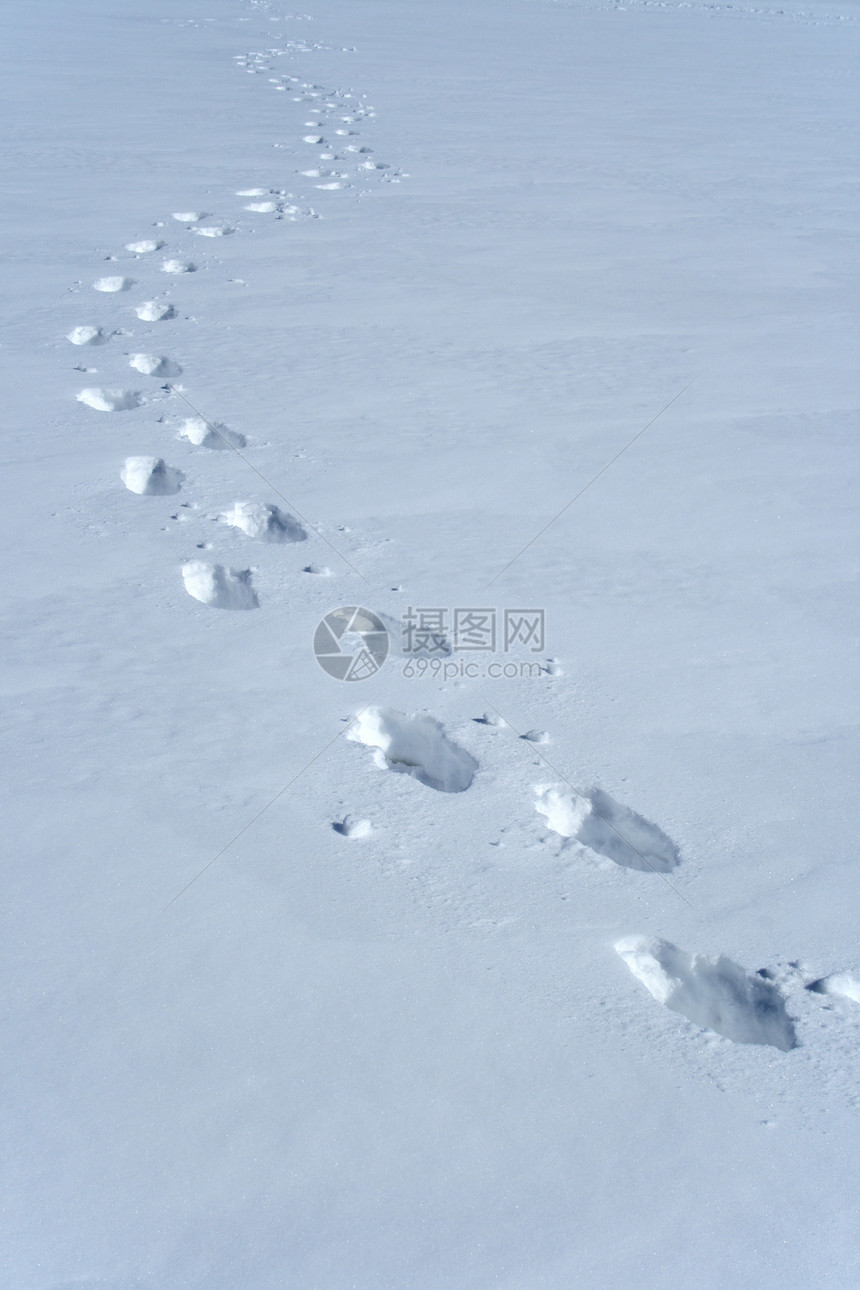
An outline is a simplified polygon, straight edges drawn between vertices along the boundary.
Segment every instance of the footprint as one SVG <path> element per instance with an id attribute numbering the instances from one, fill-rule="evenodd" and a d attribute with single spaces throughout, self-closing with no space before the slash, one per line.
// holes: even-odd
<path id="1" fill-rule="evenodd" d="M 138 352 L 130 357 L 129 364 L 133 369 L 146 376 L 161 377 L 175 377 L 181 375 L 182 367 L 168 358 Z"/>
<path id="2" fill-rule="evenodd" d="M 213 225 L 211 226 L 195 226 L 190 229 L 191 232 L 200 236 L 212 238 L 217 238 L 229 235 L 235 231 L 232 227 L 224 225 Z"/>
<path id="3" fill-rule="evenodd" d="M 596 787 L 580 795 L 563 785 L 543 785 L 536 788 L 536 809 L 546 817 L 548 828 L 564 837 L 570 837 L 621 866 L 644 872 L 671 872 L 681 862 L 678 848 L 657 826 L 616 801 L 608 794 Z"/>
<path id="4" fill-rule="evenodd" d="M 847 971 L 830 974 L 811 983 L 807 988 L 815 993 L 840 997 L 860 1004 L 860 973 L 848 972 Z"/>
<path id="5" fill-rule="evenodd" d="M 92 285 L 95 290 L 104 293 L 115 293 L 129 290 L 134 283 L 133 279 L 121 276 L 108 276 L 97 279 Z"/>
<path id="6" fill-rule="evenodd" d="M 193 263 L 179 259 L 168 259 L 161 264 L 161 271 L 171 274 L 181 274 L 195 272 L 197 267 Z"/>
<path id="7" fill-rule="evenodd" d="M 195 224 L 207 217 L 207 212 L 176 212 L 172 217 L 179 222 L 190 224 Z"/>
<path id="8" fill-rule="evenodd" d="M 214 450 L 241 449 L 247 445 L 244 436 L 229 429 L 223 423 L 210 423 L 199 416 L 185 419 L 178 436 L 187 440 L 194 445 Z"/>
<path id="9" fill-rule="evenodd" d="M 79 346 L 85 345 L 97 346 L 105 343 L 110 339 L 99 326 L 83 325 L 72 329 L 66 338 L 72 343 Z"/>
<path id="10" fill-rule="evenodd" d="M 122 480 L 129 491 L 139 495 L 168 495 L 178 492 L 184 477 L 182 472 L 167 466 L 163 459 L 146 456 L 136 456 L 127 458 L 120 473 Z"/>
<path id="11" fill-rule="evenodd" d="M 277 202 L 269 200 L 268 201 L 252 202 L 245 205 L 244 208 L 247 211 L 257 213 L 274 213 L 278 210 L 278 206 Z"/>
<path id="12" fill-rule="evenodd" d="M 160 249 L 164 246 L 164 242 L 159 240 L 145 239 L 138 241 L 134 241 L 125 245 L 125 249 L 136 254 L 147 254 L 152 253 Z"/>
<path id="13" fill-rule="evenodd" d="M 199 561 L 186 563 L 181 569 L 186 592 L 195 599 L 208 606 L 228 610 L 250 610 L 258 607 L 258 600 L 251 582 L 251 570 L 236 571 L 220 565 L 213 565 Z"/>
<path id="14" fill-rule="evenodd" d="M 332 828 L 343 837 L 358 839 L 367 837 L 371 832 L 371 821 L 352 815 L 348 815 L 341 821 L 333 823 Z"/>
<path id="15" fill-rule="evenodd" d="M 446 736 L 442 724 L 432 717 L 420 714 L 410 715 L 391 709 L 371 707 L 360 714 L 356 724 L 346 737 L 375 749 L 374 760 L 379 767 L 410 775 L 423 784 L 438 791 L 451 793 L 462 792 L 470 787 L 479 764 L 469 753 L 453 744 Z"/>
<path id="16" fill-rule="evenodd" d="M 138 318 L 147 322 L 154 322 L 172 319 L 175 315 L 175 310 L 173 304 L 155 301 L 147 301 L 136 307 L 135 312 Z"/>
<path id="17" fill-rule="evenodd" d="M 540 745 L 544 745 L 550 743 L 550 737 L 548 732 L 536 729 L 533 729 L 522 735 L 522 739 L 529 742 Z"/>
<path id="18" fill-rule="evenodd" d="M 259 187 L 255 188 L 249 188 L 241 190 L 236 190 L 236 195 L 242 197 L 264 197 L 268 195 L 270 190 L 266 188 Z"/>
<path id="19" fill-rule="evenodd" d="M 310 564 L 303 568 L 303 572 L 309 574 L 317 576 L 328 577 L 333 576 L 331 570 L 326 566 L 322 566 L 315 564 Z"/>
<path id="20" fill-rule="evenodd" d="M 223 514 L 224 521 L 239 529 L 252 538 L 269 543 L 290 543 L 306 540 L 307 534 L 300 524 L 291 516 L 283 512 L 274 504 L 254 502 L 235 502 L 232 511 Z"/>
<path id="21" fill-rule="evenodd" d="M 784 998 L 775 985 L 722 955 L 715 959 L 689 955 L 669 942 L 657 938 L 631 937 L 620 941 L 614 946 L 631 971 L 658 1001 L 685 1016 L 696 1025 L 715 1031 L 735 1042 L 771 1045 L 783 1051 L 789 1051 L 798 1045 L 794 1025 L 786 1011 Z"/>
<path id="22" fill-rule="evenodd" d="M 93 409 L 108 412 L 113 412 L 132 409 L 140 406 L 143 400 L 140 392 L 98 388 L 86 388 L 78 393 L 77 400 Z"/>

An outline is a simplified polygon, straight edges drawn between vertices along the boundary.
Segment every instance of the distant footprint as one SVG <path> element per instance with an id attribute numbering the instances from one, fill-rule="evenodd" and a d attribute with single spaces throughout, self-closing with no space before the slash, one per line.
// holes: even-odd
<path id="1" fill-rule="evenodd" d="M 132 355 L 129 361 L 129 366 L 143 375 L 162 378 L 167 377 L 175 377 L 180 375 L 182 371 L 180 365 L 166 357 L 140 353 Z"/>
<path id="2" fill-rule="evenodd" d="M 104 344 L 110 339 L 100 327 L 92 325 L 82 325 L 72 329 L 67 338 L 70 342 L 78 346 L 88 345 L 97 346 Z"/>
<path id="3" fill-rule="evenodd" d="M 139 495 L 170 495 L 179 491 L 184 475 L 178 470 L 167 466 L 163 459 L 147 456 L 136 456 L 127 458 L 121 471 L 121 478 L 128 490 Z"/>
<path id="4" fill-rule="evenodd" d="M 133 279 L 121 276 L 107 276 L 97 279 L 92 285 L 95 290 L 104 293 L 116 293 L 129 290 L 134 283 Z"/>
<path id="5" fill-rule="evenodd" d="M 546 817 L 548 827 L 563 837 L 572 838 L 623 867 L 645 872 L 670 872 L 681 862 L 678 848 L 657 826 L 616 801 L 601 789 L 594 788 L 579 795 L 565 785 L 543 785 L 536 788 L 536 810 Z"/>
<path id="6" fill-rule="evenodd" d="M 125 249 L 133 253 L 140 254 L 150 254 L 160 249 L 164 246 L 164 242 L 159 240 L 145 239 L 143 240 L 130 242 L 125 245 Z"/>
<path id="7" fill-rule="evenodd" d="M 341 821 L 334 822 L 332 826 L 334 831 L 347 838 L 358 839 L 366 838 L 372 831 L 371 821 L 352 815 L 348 815 Z"/>
<path id="8" fill-rule="evenodd" d="M 372 707 L 361 713 L 354 728 L 347 734 L 350 740 L 375 748 L 374 759 L 378 767 L 410 775 L 426 786 L 447 793 L 463 792 L 470 787 L 479 764 L 469 753 L 453 744 L 447 737 L 440 722 L 429 716 L 419 714 L 408 715 L 392 709 Z"/>
<path id="9" fill-rule="evenodd" d="M 848 972 L 837 972 L 812 982 L 807 988 L 814 993 L 840 997 L 860 1004 L 860 973 Z"/>
<path id="10" fill-rule="evenodd" d="M 194 226 L 189 230 L 196 235 L 212 238 L 218 238 L 232 234 L 235 231 L 232 227 L 224 225 L 213 225 L 209 226 Z"/>
<path id="11" fill-rule="evenodd" d="M 172 319 L 175 315 L 174 305 L 165 302 L 153 301 L 147 301 L 136 307 L 135 312 L 139 319 L 146 322 L 157 322 Z"/>
<path id="12" fill-rule="evenodd" d="M 659 1002 L 685 1016 L 696 1025 L 715 1031 L 735 1042 L 770 1045 L 787 1052 L 798 1045 L 794 1025 L 786 1010 L 784 998 L 776 986 L 756 973 L 748 971 L 723 955 L 715 959 L 688 954 L 669 942 L 657 938 L 631 937 L 618 942 L 615 948 L 630 970 Z"/>
<path id="13" fill-rule="evenodd" d="M 179 432 L 179 437 L 185 439 L 195 446 L 216 450 L 243 449 L 246 445 L 245 437 L 239 433 L 232 431 L 223 423 L 209 422 L 200 417 L 186 418 Z"/>
<path id="14" fill-rule="evenodd" d="M 186 563 L 181 569 L 186 592 L 195 599 L 208 606 L 226 610 L 250 610 L 258 607 L 258 600 L 252 585 L 250 570 L 235 571 L 220 565 L 213 565 L 199 561 Z"/>
<path id="15" fill-rule="evenodd" d="M 254 213 L 268 214 L 277 212 L 279 208 L 277 202 L 270 200 L 247 203 L 244 207 L 245 210 Z"/>
<path id="16" fill-rule="evenodd" d="M 231 511 L 224 514 L 223 518 L 228 524 L 239 529 L 250 537 L 262 541 L 272 543 L 291 543 L 306 540 L 307 534 L 301 525 L 291 516 L 283 512 L 275 505 L 267 503 L 243 502 L 236 502 Z"/>
<path id="17" fill-rule="evenodd" d="M 173 214 L 173 219 L 179 222 L 190 224 L 195 224 L 207 217 L 207 212 L 178 212 Z"/>
<path id="18" fill-rule="evenodd" d="M 143 400 L 139 392 L 113 389 L 95 388 L 86 388 L 78 393 L 76 400 L 96 410 L 110 412 L 129 410 L 140 406 Z"/>
<path id="19" fill-rule="evenodd" d="M 197 266 L 191 262 L 175 258 L 171 258 L 163 262 L 161 266 L 161 271 L 170 274 L 176 275 L 195 272 Z"/>

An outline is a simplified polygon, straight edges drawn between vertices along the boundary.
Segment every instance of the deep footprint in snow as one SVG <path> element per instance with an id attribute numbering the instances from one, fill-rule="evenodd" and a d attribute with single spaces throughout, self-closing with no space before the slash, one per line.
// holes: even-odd
<path id="1" fill-rule="evenodd" d="M 163 241 L 148 239 L 130 242 L 125 245 L 125 249 L 136 254 L 150 254 L 160 249 L 165 245 Z"/>
<path id="2" fill-rule="evenodd" d="M 213 225 L 209 226 L 194 226 L 189 230 L 196 235 L 212 238 L 217 238 L 230 235 L 235 231 L 232 227 L 224 225 Z"/>
<path id="3" fill-rule="evenodd" d="M 96 410 L 110 412 L 129 410 L 140 406 L 143 400 L 139 392 L 114 389 L 94 388 L 81 390 L 76 397 L 78 401 Z"/>
<path id="4" fill-rule="evenodd" d="M 685 1016 L 696 1025 L 716 1032 L 737 1043 L 765 1044 L 788 1052 L 798 1044 L 794 1025 L 786 1010 L 784 998 L 777 987 L 756 973 L 748 971 L 723 955 L 715 959 L 688 954 L 671 943 L 658 938 L 630 937 L 617 942 L 615 948 L 630 970 L 659 1002 Z"/>
<path id="5" fill-rule="evenodd" d="M 343 820 L 334 822 L 332 826 L 334 831 L 347 838 L 360 839 L 368 837 L 372 830 L 371 822 L 367 819 L 348 814 Z"/>
<path id="6" fill-rule="evenodd" d="M 92 285 L 94 289 L 103 293 L 116 293 L 129 290 L 134 283 L 133 279 L 120 276 L 108 276 L 97 279 Z"/>
<path id="7" fill-rule="evenodd" d="M 813 993 L 840 997 L 860 1004 L 860 973 L 846 971 L 834 973 L 812 982 L 807 988 Z"/>
<path id="8" fill-rule="evenodd" d="M 164 261 L 161 266 L 161 271 L 175 275 L 196 272 L 196 265 L 191 262 L 179 259 L 172 258 Z"/>
<path id="9" fill-rule="evenodd" d="M 182 371 L 180 365 L 166 357 L 140 353 L 130 356 L 129 366 L 143 375 L 161 378 L 179 376 Z"/>
<path id="10" fill-rule="evenodd" d="M 292 543 L 306 540 L 307 534 L 299 522 L 273 504 L 256 502 L 235 502 L 232 510 L 223 514 L 223 519 L 230 525 L 239 529 L 251 538 L 270 543 Z"/>
<path id="11" fill-rule="evenodd" d="M 216 450 L 240 449 L 246 446 L 245 437 L 237 432 L 231 431 L 224 423 L 209 422 L 198 416 L 185 419 L 179 431 L 179 436 L 195 446 Z"/>
<path id="12" fill-rule="evenodd" d="M 374 760 L 380 768 L 411 775 L 421 783 L 438 791 L 451 793 L 462 792 L 470 787 L 479 764 L 469 753 L 453 744 L 447 737 L 440 722 L 429 716 L 420 714 L 408 715 L 392 709 L 370 707 L 361 713 L 347 738 L 374 748 Z"/>
<path id="13" fill-rule="evenodd" d="M 127 489 L 135 494 L 152 496 L 173 494 L 179 491 L 184 476 L 179 470 L 167 466 L 163 459 L 147 456 L 135 456 L 127 458 L 120 473 L 121 478 Z"/>
<path id="14" fill-rule="evenodd" d="M 148 322 L 154 322 L 172 319 L 175 315 L 174 305 L 165 302 L 153 301 L 146 301 L 135 308 L 135 313 L 140 320 Z"/>
<path id="15" fill-rule="evenodd" d="M 668 873 L 680 864 L 679 848 L 654 824 L 616 801 L 601 789 L 595 788 L 580 794 L 565 785 L 543 785 L 536 788 L 536 810 L 546 817 L 548 827 L 562 837 L 571 838 L 622 867 L 647 872 Z"/>
<path id="16" fill-rule="evenodd" d="M 213 565 L 198 560 L 185 564 L 181 569 L 186 592 L 195 599 L 208 606 L 228 610 L 250 610 L 258 607 L 258 600 L 252 585 L 250 570 L 233 570 L 221 565 Z"/>
<path id="17" fill-rule="evenodd" d="M 67 339 L 73 344 L 80 346 L 84 345 L 95 346 L 103 345 L 109 340 L 109 336 L 99 327 L 94 325 L 82 325 L 73 328 L 71 332 L 67 334 Z"/>

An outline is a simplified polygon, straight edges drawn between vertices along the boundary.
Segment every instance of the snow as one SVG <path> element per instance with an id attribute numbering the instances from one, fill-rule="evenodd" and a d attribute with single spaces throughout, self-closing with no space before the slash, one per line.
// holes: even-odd
<path id="1" fill-rule="evenodd" d="M 8 1 L 0 59 L 10 109 L 4 139 L 7 580 L 2 609 L 5 668 L 4 1166 L 0 1285 L 20 1290 L 282 1290 L 286 1286 L 391 1290 L 535 1290 L 574 1286 L 786 1290 L 856 1285 L 857 1007 L 857 291 L 846 269 L 855 254 L 856 6 L 808 0 L 778 6 L 542 0 L 316 0 L 305 15 L 270 0 Z M 335 679 L 313 654 L 321 622 L 359 625 L 341 647 L 358 660 L 379 618 L 392 636 L 388 656 Z M 454 613 L 497 614 L 495 653 L 458 650 Z M 545 640 L 504 642 L 503 615 L 545 609 Z M 410 612 L 435 609 L 445 617 L 410 656 L 399 633 Z"/>
<path id="2" fill-rule="evenodd" d="M 167 466 L 163 459 L 146 456 L 136 456 L 127 458 L 120 474 L 122 479 L 129 491 L 142 495 L 169 495 L 179 491 L 183 477 L 182 472 Z"/>

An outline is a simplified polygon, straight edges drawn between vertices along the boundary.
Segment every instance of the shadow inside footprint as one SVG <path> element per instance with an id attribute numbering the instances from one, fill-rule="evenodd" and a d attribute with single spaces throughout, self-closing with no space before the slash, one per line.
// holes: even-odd
<path id="1" fill-rule="evenodd" d="M 585 816 L 575 836 L 577 841 L 621 866 L 640 871 L 668 873 L 680 864 L 679 850 L 675 843 L 654 824 L 616 801 L 607 793 L 595 787 L 584 795 L 591 808 Z"/>
<path id="2" fill-rule="evenodd" d="M 390 709 L 371 707 L 361 713 L 349 738 L 374 748 L 376 762 L 380 767 L 411 775 L 421 783 L 438 791 L 452 793 L 465 791 L 471 784 L 479 763 L 468 753 L 454 744 L 446 737 L 442 725 L 432 717 L 420 714 L 409 715 Z"/>
<path id="3" fill-rule="evenodd" d="M 695 1024 L 714 1031 L 737 1043 L 771 1045 L 785 1052 L 798 1046 L 794 1025 L 787 1012 L 783 996 L 775 985 L 754 972 L 750 972 L 723 955 L 713 959 L 688 954 L 671 943 L 657 938 L 631 937 L 618 942 L 615 947 L 631 971 L 658 1001 L 683 1015 Z"/>

